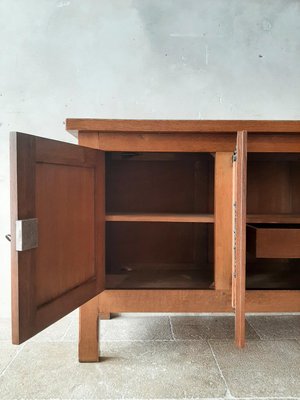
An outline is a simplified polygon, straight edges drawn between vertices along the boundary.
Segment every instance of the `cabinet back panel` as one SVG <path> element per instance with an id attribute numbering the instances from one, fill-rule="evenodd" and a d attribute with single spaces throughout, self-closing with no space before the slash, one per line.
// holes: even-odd
<path id="1" fill-rule="evenodd" d="M 207 154 L 185 154 L 163 153 L 137 153 L 133 154 L 107 153 L 106 158 L 106 212 L 127 212 L 190 213 L 205 213 L 212 212 L 213 208 L 213 158 Z"/>
<path id="2" fill-rule="evenodd" d="M 247 200 L 247 212 L 250 214 L 300 214 L 300 187 L 299 183 L 300 173 L 300 163 L 299 156 L 287 155 L 269 155 L 265 157 L 252 157 L 249 154 L 248 171 Z"/>
<path id="3" fill-rule="evenodd" d="M 208 241 L 213 240 L 208 224 L 180 223 L 130 223 L 124 222 L 116 223 L 106 223 L 106 274 L 113 274 L 150 274 L 156 273 L 158 281 L 162 274 L 167 274 L 169 270 L 170 280 L 175 271 L 197 271 L 204 276 L 213 275 L 211 266 L 209 266 L 210 258 Z"/>

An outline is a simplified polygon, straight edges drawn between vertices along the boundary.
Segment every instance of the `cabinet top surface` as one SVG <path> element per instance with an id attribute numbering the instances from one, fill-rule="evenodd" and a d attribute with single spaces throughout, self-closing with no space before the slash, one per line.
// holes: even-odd
<path id="1" fill-rule="evenodd" d="M 66 120 L 66 129 L 75 136 L 80 132 L 89 132 L 93 131 L 104 132 L 124 132 L 129 133 L 133 132 L 150 133 L 185 133 L 199 132 L 208 133 L 234 133 L 238 131 L 245 130 L 252 133 L 296 133 L 300 134 L 300 120 L 159 120 L 107 119 L 85 119 L 71 118 Z"/>

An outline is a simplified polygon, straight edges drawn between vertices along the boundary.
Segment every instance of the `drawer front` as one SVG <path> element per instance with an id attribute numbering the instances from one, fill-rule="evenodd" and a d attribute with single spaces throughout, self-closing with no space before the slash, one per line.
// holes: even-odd
<path id="1" fill-rule="evenodd" d="M 278 225 L 274 226 L 270 225 L 266 227 L 265 225 L 247 225 L 247 250 L 258 258 L 300 258 L 300 226 L 294 225 Z"/>

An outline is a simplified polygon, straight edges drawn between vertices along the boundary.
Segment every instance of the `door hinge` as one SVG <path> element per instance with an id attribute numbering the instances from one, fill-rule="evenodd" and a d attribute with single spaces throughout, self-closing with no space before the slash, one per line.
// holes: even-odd
<path id="1" fill-rule="evenodd" d="M 38 247 L 38 218 L 31 218 L 33 219 L 16 220 L 16 251 L 22 251 L 32 249 Z"/>
<path id="2" fill-rule="evenodd" d="M 235 148 L 235 149 L 232 156 L 232 162 L 236 162 L 237 160 L 237 148 Z"/>

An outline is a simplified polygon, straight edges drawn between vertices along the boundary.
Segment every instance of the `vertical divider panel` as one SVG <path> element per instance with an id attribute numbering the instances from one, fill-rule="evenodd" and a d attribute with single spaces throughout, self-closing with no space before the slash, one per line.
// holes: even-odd
<path id="1" fill-rule="evenodd" d="M 215 159 L 215 187 L 214 194 L 215 198 L 214 202 L 215 206 L 214 214 L 215 250 L 215 278 L 215 290 L 230 290 L 231 284 L 232 250 L 232 152 L 216 152 Z"/>

